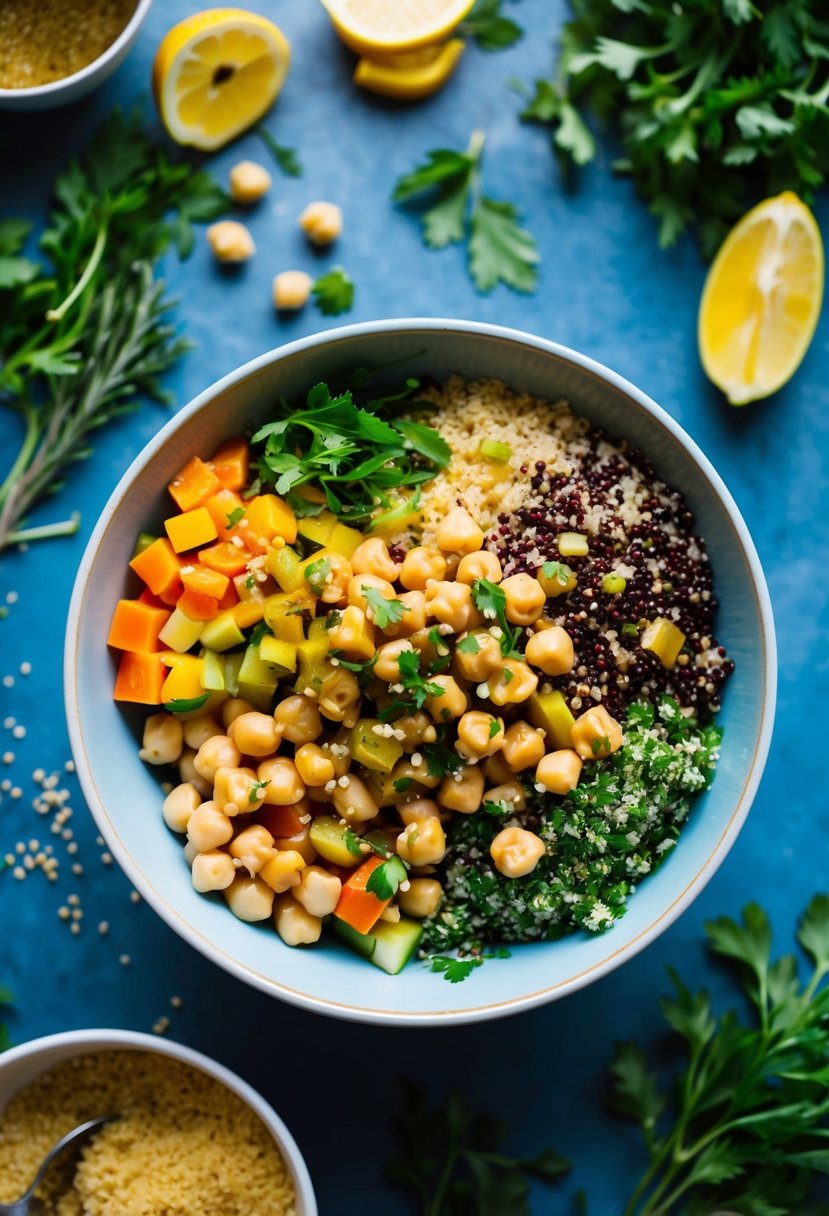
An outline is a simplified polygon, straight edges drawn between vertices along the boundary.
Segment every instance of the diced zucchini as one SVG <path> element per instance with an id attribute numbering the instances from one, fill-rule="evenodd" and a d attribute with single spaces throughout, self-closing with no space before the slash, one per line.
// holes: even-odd
<path id="1" fill-rule="evenodd" d="M 262 658 L 258 646 L 247 645 L 238 675 L 238 695 L 247 700 L 256 708 L 264 712 L 270 711 L 277 684 L 282 671 Z"/>
<path id="2" fill-rule="evenodd" d="M 378 719 L 363 718 L 359 720 L 352 729 L 349 741 L 349 748 L 354 761 L 373 771 L 389 773 L 404 752 L 400 742 L 394 738 L 375 732 L 374 728 L 383 726 Z"/>
<path id="3" fill-rule="evenodd" d="M 354 855 L 345 844 L 347 827 L 332 816 L 322 815 L 314 818 L 311 823 L 309 833 L 311 842 L 319 855 L 333 864 L 350 868 L 357 866 L 364 859 L 362 855 Z"/>
<path id="4" fill-rule="evenodd" d="M 507 463 L 510 459 L 512 455 L 512 450 L 509 445 L 492 439 L 482 439 L 479 444 L 479 453 L 485 457 L 498 463 Z"/>
<path id="5" fill-rule="evenodd" d="M 562 693 L 558 689 L 547 693 L 535 693 L 526 702 L 529 719 L 532 723 L 544 731 L 547 744 L 555 749 L 568 749 L 572 747 L 571 734 L 575 719 Z"/>
<path id="6" fill-rule="evenodd" d="M 207 648 L 216 651 L 223 652 L 240 645 L 244 642 L 244 635 L 235 618 L 233 609 L 227 609 L 206 624 L 201 633 L 202 644 Z"/>
<path id="7" fill-rule="evenodd" d="M 280 676 L 287 675 L 295 671 L 297 663 L 297 650 L 296 645 L 279 639 L 273 636 L 267 635 L 262 637 L 259 643 L 260 657 L 266 662 L 279 669 Z"/>
<path id="8" fill-rule="evenodd" d="M 559 551 L 562 556 L 586 556 L 589 551 L 588 537 L 584 534 L 573 532 L 563 532 L 557 536 L 557 543 Z"/>
<path id="9" fill-rule="evenodd" d="M 398 974 L 415 953 L 421 941 L 423 931 L 421 923 L 403 917 L 397 922 L 378 921 L 369 934 L 361 934 L 335 917 L 333 921 L 336 932 L 356 952 L 390 975 Z"/>
<path id="10" fill-rule="evenodd" d="M 202 688 L 209 691 L 226 691 L 225 656 L 206 648 L 202 655 Z"/>
<path id="11" fill-rule="evenodd" d="M 268 571 L 283 591 L 289 593 L 299 590 L 304 584 L 304 576 L 299 557 L 290 546 L 286 545 L 281 548 L 269 551 L 265 560 L 266 567 Z"/>
<path id="12" fill-rule="evenodd" d="M 297 692 L 303 692 L 306 686 L 318 691 L 326 676 L 336 670 L 329 661 L 329 646 L 327 634 L 312 636 L 309 629 L 309 637 L 297 645 L 297 656 L 299 671 L 296 684 Z M 316 622 L 312 622 L 312 627 Z"/>
<path id="13" fill-rule="evenodd" d="M 376 938 L 370 934 L 362 934 L 358 932 L 349 925 L 335 917 L 331 921 L 336 932 L 348 946 L 361 956 L 370 960 L 376 947 Z"/>
<path id="14" fill-rule="evenodd" d="M 303 539 L 319 547 L 327 545 L 338 523 L 337 518 L 330 512 L 324 511 L 315 516 L 308 516 L 301 518 L 297 521 L 298 533 Z"/>
<path id="15" fill-rule="evenodd" d="M 179 653 L 183 653 L 190 650 L 200 638 L 205 628 L 205 622 L 191 620 L 176 606 L 172 613 L 159 633 L 158 638 L 163 645 Z"/>
<path id="16" fill-rule="evenodd" d="M 239 674 L 244 658 L 244 651 L 236 651 L 225 656 L 225 671 L 226 689 L 230 696 L 235 697 L 239 696 Z"/>
<path id="17" fill-rule="evenodd" d="M 153 544 L 159 538 L 152 534 L 143 531 L 138 533 L 136 539 L 132 556 L 133 559 L 138 556 Z"/>

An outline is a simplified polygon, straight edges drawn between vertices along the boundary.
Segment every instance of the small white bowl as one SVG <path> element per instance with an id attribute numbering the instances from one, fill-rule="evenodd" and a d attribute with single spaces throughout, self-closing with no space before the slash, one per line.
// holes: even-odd
<path id="1" fill-rule="evenodd" d="M 141 1033 L 115 1029 L 92 1029 L 59 1033 L 39 1038 L 7 1051 L 0 1056 L 0 1112 L 14 1095 L 45 1072 L 65 1060 L 78 1056 L 114 1050 L 142 1051 L 173 1058 L 214 1078 L 244 1101 L 267 1127 L 284 1159 L 294 1185 L 296 1196 L 296 1216 L 318 1216 L 318 1209 L 310 1176 L 298 1146 L 282 1120 L 258 1092 L 234 1073 L 210 1058 L 176 1042 Z"/>
<path id="2" fill-rule="evenodd" d="M 127 24 L 118 36 L 100 56 L 75 73 L 55 81 L 27 88 L 12 89 L 0 88 L 0 109 L 24 111 L 33 111 L 57 107 L 76 100 L 90 92 L 104 82 L 123 61 L 134 42 L 141 26 L 148 14 L 153 0 L 138 0 L 135 9 Z"/>

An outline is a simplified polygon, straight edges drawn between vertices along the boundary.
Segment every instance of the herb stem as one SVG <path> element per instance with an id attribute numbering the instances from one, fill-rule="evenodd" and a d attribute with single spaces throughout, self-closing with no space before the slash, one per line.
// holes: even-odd
<path id="1" fill-rule="evenodd" d="M 82 295 L 97 270 L 103 256 L 107 238 L 107 224 L 101 224 L 91 254 L 84 270 L 71 292 L 56 309 L 49 309 L 46 313 L 46 319 L 51 322 L 59 322 Z"/>
<path id="2" fill-rule="evenodd" d="M 7 534 L 4 544 L 8 545 L 75 535 L 79 529 L 81 518 L 80 512 L 74 511 L 69 519 L 52 524 L 16 530 Z"/>
<path id="3" fill-rule="evenodd" d="M 442 1170 L 435 1187 L 431 1200 L 424 1209 L 423 1216 L 442 1216 L 446 1193 L 457 1160 L 458 1152 L 457 1137 L 454 1128 L 451 1127 L 449 1141 Z"/>

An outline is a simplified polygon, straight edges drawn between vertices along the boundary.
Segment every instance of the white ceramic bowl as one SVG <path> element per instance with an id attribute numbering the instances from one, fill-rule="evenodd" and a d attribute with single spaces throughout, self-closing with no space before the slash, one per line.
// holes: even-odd
<path id="1" fill-rule="evenodd" d="M 80 565 L 68 619 L 65 684 L 70 736 L 81 785 L 103 838 L 133 884 L 171 927 L 206 956 L 246 982 L 306 1009 L 374 1023 L 431 1025 L 485 1019 L 533 1007 L 577 989 L 624 962 L 663 932 L 703 889 L 731 847 L 748 812 L 764 766 L 772 729 L 776 664 L 771 608 L 762 570 L 744 522 L 723 483 L 702 452 L 665 412 L 629 383 L 587 357 L 540 338 L 485 324 L 430 319 L 368 322 L 309 337 L 263 355 L 212 386 L 170 421 L 137 457 L 106 505 Z M 623 919 L 604 935 L 576 934 L 560 941 L 513 947 L 511 958 L 481 967 L 463 984 L 451 985 L 414 962 L 393 978 L 366 963 L 328 935 L 313 949 L 289 949 L 268 926 L 252 927 L 232 917 L 220 896 L 207 898 L 194 892 L 180 841 L 163 825 L 158 777 L 137 758 L 143 712 L 116 707 L 111 698 L 116 661 L 105 640 L 116 601 L 141 589 L 126 567 L 139 530 L 158 528 L 170 507 L 166 485 L 191 456 L 209 454 L 224 439 L 268 418 L 270 405 L 280 395 L 292 400 L 345 367 L 389 368 L 377 384 L 380 389 L 410 375 L 494 376 L 541 397 L 570 399 L 574 410 L 644 451 L 665 481 L 684 492 L 712 561 L 720 607 L 716 630 L 737 664 L 723 698 L 724 747 L 712 787 L 700 796 L 676 846 L 656 872 L 640 883 Z"/>
<path id="2" fill-rule="evenodd" d="M 45 1072 L 65 1060 L 78 1056 L 116 1050 L 142 1051 L 176 1059 L 214 1078 L 243 1100 L 267 1127 L 283 1157 L 295 1187 L 297 1216 L 317 1216 L 318 1210 L 310 1176 L 298 1146 L 282 1120 L 258 1092 L 234 1073 L 210 1058 L 176 1042 L 145 1034 L 115 1029 L 89 1029 L 55 1034 L 37 1039 L 7 1051 L 0 1056 L 0 1112 L 14 1095 Z"/>
<path id="3" fill-rule="evenodd" d="M 60 106 L 76 100 L 98 87 L 114 72 L 124 59 L 137 37 L 140 28 L 148 14 L 153 0 L 137 0 L 135 9 L 128 23 L 110 46 L 96 59 L 72 75 L 44 84 L 27 88 L 15 89 L 0 88 L 0 109 L 24 111 L 42 110 Z M 34 6 L 38 0 L 31 0 Z"/>

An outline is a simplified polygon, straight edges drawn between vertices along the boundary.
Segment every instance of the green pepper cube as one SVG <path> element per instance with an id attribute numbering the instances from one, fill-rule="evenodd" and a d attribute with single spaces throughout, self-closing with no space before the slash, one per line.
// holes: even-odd
<path id="1" fill-rule="evenodd" d="M 349 750 L 354 761 L 373 771 L 387 773 L 391 771 L 404 752 L 399 741 L 393 737 L 388 737 L 383 733 L 383 725 L 379 720 L 366 718 L 358 721 L 351 731 L 349 743 Z"/>

